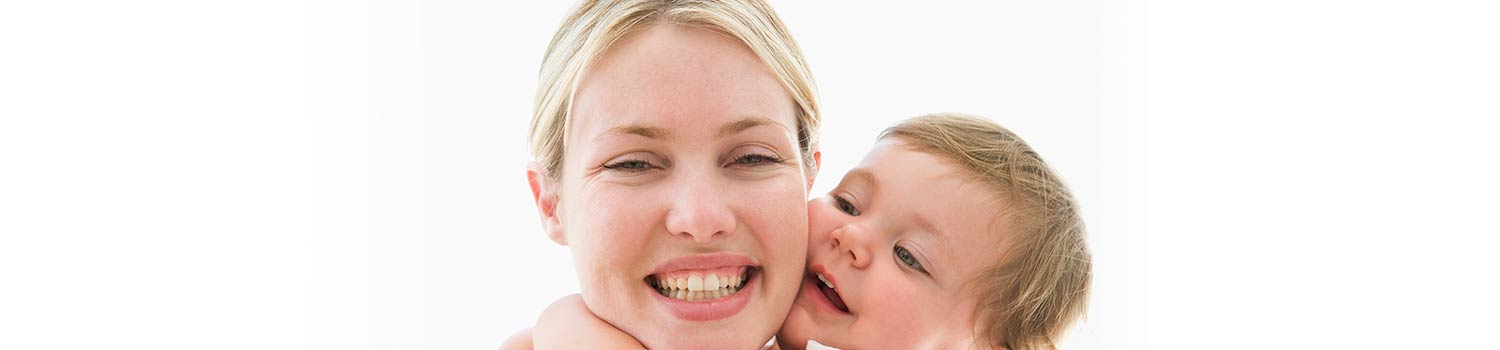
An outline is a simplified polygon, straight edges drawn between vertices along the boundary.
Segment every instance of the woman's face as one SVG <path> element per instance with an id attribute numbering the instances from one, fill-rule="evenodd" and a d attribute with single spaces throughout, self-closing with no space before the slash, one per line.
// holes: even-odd
<path id="1" fill-rule="evenodd" d="M 975 297 L 964 285 L 996 261 L 1002 243 L 991 226 L 999 205 L 992 195 L 996 191 L 972 180 L 950 162 L 909 148 L 898 138 L 888 138 L 878 142 L 862 163 L 848 173 L 831 193 L 808 202 L 809 219 L 808 268 L 802 287 L 777 340 L 786 348 L 800 348 L 810 339 L 832 347 L 851 349 L 924 349 L 969 347 L 973 339 Z"/>
<path id="2" fill-rule="evenodd" d="M 673 25 L 661 25 L 626 36 L 614 45 L 580 82 L 566 139 L 563 169 L 557 184 L 555 217 L 543 216 L 550 235 L 561 235 L 573 253 L 584 301 L 594 313 L 654 349 L 689 348 L 751 349 L 760 347 L 775 332 L 794 299 L 805 265 L 807 214 L 804 204 L 813 174 L 804 173 L 796 131 L 796 107 L 772 72 L 742 43 L 726 35 L 703 29 Z"/>

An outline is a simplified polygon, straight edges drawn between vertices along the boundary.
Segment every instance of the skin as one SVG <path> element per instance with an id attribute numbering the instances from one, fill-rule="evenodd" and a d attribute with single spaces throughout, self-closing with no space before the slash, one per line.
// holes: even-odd
<path id="1" fill-rule="evenodd" d="M 878 142 L 860 165 L 853 169 L 831 193 L 808 202 L 809 224 L 808 265 L 824 269 L 832 276 L 851 313 L 842 313 L 812 301 L 818 289 L 804 284 L 777 338 L 779 349 L 802 349 L 811 339 L 832 347 L 848 349 L 968 349 L 984 347 L 973 340 L 975 296 L 964 287 L 986 264 L 974 262 L 997 261 L 996 252 L 1003 251 L 1004 238 L 994 235 L 995 215 L 1001 208 L 993 189 L 966 179 L 965 172 L 947 160 L 911 149 L 901 139 L 889 138 Z M 538 342 L 547 337 L 575 348 L 641 348 L 631 338 L 588 313 L 576 297 L 560 299 L 543 316 L 536 329 L 558 329 L 563 331 L 537 333 Z M 898 258 L 896 246 L 908 251 L 909 260 Z"/>
<path id="2" fill-rule="evenodd" d="M 808 268 L 826 268 L 850 314 L 814 302 L 818 289 L 803 287 L 777 339 L 783 348 L 800 348 L 810 340 L 841 349 L 940 349 L 975 348 L 974 296 L 966 285 L 1003 251 L 1003 239 L 993 233 L 994 216 L 1001 208 L 992 188 L 972 180 L 951 161 L 914 150 L 895 137 L 879 141 L 859 166 L 853 169 L 831 193 L 808 202 L 809 221 Z M 910 259 L 903 260 L 897 250 L 908 251 Z"/>
<path id="3" fill-rule="evenodd" d="M 760 347 L 775 333 L 795 296 L 805 263 L 807 215 L 804 204 L 815 174 L 804 166 L 796 136 L 796 106 L 771 71 L 746 46 L 727 35 L 695 27 L 660 25 L 628 35 L 612 46 L 580 81 L 565 147 L 562 172 L 554 182 L 534 163 L 527 172 L 546 233 L 555 241 L 571 248 L 585 309 L 652 349 L 697 348 L 751 349 Z M 662 262 L 685 256 L 725 252 L 747 256 L 759 266 L 759 282 L 740 291 L 752 295 L 746 307 L 730 317 L 710 321 L 687 321 L 670 314 L 644 279 Z M 549 343 L 546 315 L 535 329 L 537 348 L 562 348 Z"/>

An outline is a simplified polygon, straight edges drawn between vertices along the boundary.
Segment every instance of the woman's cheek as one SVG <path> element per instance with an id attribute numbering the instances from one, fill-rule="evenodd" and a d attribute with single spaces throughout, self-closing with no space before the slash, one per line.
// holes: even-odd
<path id="1" fill-rule="evenodd" d="M 580 269 L 588 268 L 592 271 L 580 271 L 581 274 L 612 273 L 614 269 L 630 267 L 647 253 L 644 246 L 652 226 L 650 213 L 656 205 L 640 200 L 632 201 L 629 189 L 594 188 L 592 192 L 580 193 L 573 205 L 569 225 L 564 228 L 570 231 L 569 244 L 587 256 L 578 259 Z"/>
<path id="2" fill-rule="evenodd" d="M 749 217 L 741 217 L 742 221 L 756 222 L 760 226 L 771 228 L 772 234 L 782 235 L 791 232 L 800 234 L 805 232 L 805 219 L 808 215 L 805 205 L 805 192 L 798 187 L 792 187 L 796 181 L 782 180 L 775 184 L 755 184 L 749 187 L 739 199 L 739 206 L 746 209 L 745 214 Z"/>
<path id="3" fill-rule="evenodd" d="M 748 193 L 740 199 L 742 207 L 746 210 L 740 220 L 749 226 L 766 260 L 764 262 L 772 275 L 768 281 L 773 281 L 778 285 L 772 286 L 778 293 L 778 298 L 789 304 L 795 295 L 805 267 L 807 248 L 807 213 L 805 203 L 805 193 L 790 176 L 773 184 L 761 183 L 756 186 L 758 191 Z"/>

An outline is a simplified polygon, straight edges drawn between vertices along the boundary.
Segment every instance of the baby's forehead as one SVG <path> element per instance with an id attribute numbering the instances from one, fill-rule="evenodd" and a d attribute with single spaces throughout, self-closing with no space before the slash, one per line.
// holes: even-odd
<path id="1" fill-rule="evenodd" d="M 1007 241 L 1005 232 L 1009 226 L 1007 197 L 996 186 L 980 180 L 974 173 L 960 166 L 958 162 L 899 142 L 876 146 L 861 166 L 851 171 L 845 181 L 852 186 L 865 186 L 874 198 L 876 209 L 885 209 L 903 226 L 914 227 L 931 235 L 934 242 L 940 246 L 935 259 L 944 260 L 948 270 L 955 273 L 952 277 L 974 273 L 997 263 Z"/>

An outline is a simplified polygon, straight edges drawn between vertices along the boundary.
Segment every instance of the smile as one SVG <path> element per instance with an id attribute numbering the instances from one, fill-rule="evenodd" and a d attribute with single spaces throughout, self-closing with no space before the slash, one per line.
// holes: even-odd
<path id="1" fill-rule="evenodd" d="M 733 252 L 715 253 L 679 257 L 664 262 L 656 266 L 643 279 L 643 293 L 656 294 L 653 298 L 664 311 L 678 319 L 691 322 L 713 321 L 728 318 L 738 314 L 747 307 L 756 296 L 763 267 L 754 259 L 747 255 Z"/>
<path id="2" fill-rule="evenodd" d="M 654 288 L 657 292 L 666 297 L 686 301 L 706 301 L 718 299 L 730 296 L 739 291 L 749 279 L 752 268 L 745 266 L 730 267 L 705 270 L 682 270 L 648 276 L 646 282 Z"/>

